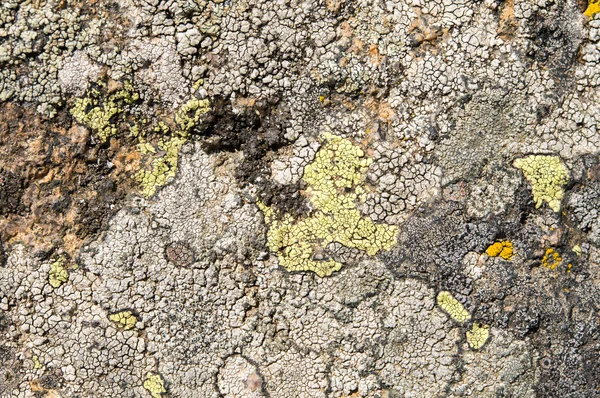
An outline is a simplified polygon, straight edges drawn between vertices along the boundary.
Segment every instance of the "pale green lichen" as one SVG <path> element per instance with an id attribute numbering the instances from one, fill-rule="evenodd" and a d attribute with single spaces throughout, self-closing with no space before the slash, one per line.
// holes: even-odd
<path id="1" fill-rule="evenodd" d="M 141 188 L 141 192 L 144 196 L 149 197 L 155 193 L 157 189 L 167 184 L 168 181 L 175 176 L 177 171 L 179 151 L 183 145 L 187 142 L 190 131 L 200 119 L 200 117 L 210 111 L 210 102 L 207 100 L 202 100 L 192 99 L 184 104 L 175 114 L 175 119 L 181 130 L 176 132 L 169 140 L 160 140 L 158 144 L 158 149 L 164 152 L 163 156 L 153 160 L 149 170 L 140 170 L 136 175 L 136 179 L 140 184 Z M 142 142 L 137 146 L 142 154 L 156 153 L 156 149 L 147 142 Z M 155 129 L 156 132 L 160 132 L 167 133 L 170 129 L 163 123 L 159 123 Z"/>
<path id="2" fill-rule="evenodd" d="M 48 276 L 48 280 L 50 284 L 54 289 L 59 287 L 68 280 L 69 274 L 67 270 L 64 266 L 66 261 L 64 257 L 60 257 L 55 261 L 51 264 L 50 269 Z"/>
<path id="3" fill-rule="evenodd" d="M 161 375 L 152 372 L 148 372 L 146 376 L 146 380 L 144 381 L 143 386 L 146 390 L 150 392 L 151 396 L 154 398 L 160 398 L 167 392 L 164 385 L 164 381 Z"/>
<path id="4" fill-rule="evenodd" d="M 489 331 L 489 326 L 475 323 L 472 326 L 471 330 L 466 332 L 466 338 L 469 345 L 472 349 L 477 350 L 481 348 L 487 341 L 489 337 L 490 332 Z"/>
<path id="5" fill-rule="evenodd" d="M 461 324 L 469 320 L 472 317 L 469 313 L 459 301 L 453 297 L 451 293 L 447 291 L 441 291 L 437 297 L 437 305 L 441 308 L 453 318 L 457 322 Z"/>
<path id="6" fill-rule="evenodd" d="M 125 310 L 110 315 L 108 316 L 109 320 L 115 323 L 119 327 L 123 329 L 128 330 L 134 328 L 137 322 L 137 317 L 129 310 Z"/>
<path id="7" fill-rule="evenodd" d="M 118 131 L 118 127 L 114 121 L 114 117 L 124 112 L 126 105 L 130 105 L 139 99 L 139 96 L 134 90 L 132 85 L 127 81 L 122 89 L 102 100 L 100 91 L 95 89 L 90 91 L 87 97 L 76 99 L 74 105 L 71 110 L 71 113 L 78 122 L 93 130 L 98 136 L 102 142 L 106 142 L 110 137 L 116 135 Z"/>
<path id="8" fill-rule="evenodd" d="M 389 250 L 395 243 L 398 230 L 396 226 L 374 223 L 368 218 L 361 216 L 356 203 L 364 200 L 365 192 L 362 186 L 365 173 L 371 162 L 362 149 L 348 140 L 329 133 L 323 133 L 324 144 L 317 153 L 313 162 L 305 167 L 303 179 L 307 186 L 305 193 L 315 210 L 308 216 L 302 219 L 296 220 L 289 214 L 279 215 L 274 210 L 262 203 L 258 204 L 264 215 L 269 228 L 267 236 L 267 244 L 271 251 L 277 254 L 280 265 L 290 271 L 312 271 L 322 277 L 340 269 L 342 264 L 332 259 L 316 260 L 313 256 L 324 249 L 330 244 L 336 242 L 344 246 L 361 250 L 372 256 L 383 250 Z"/>
<path id="9" fill-rule="evenodd" d="M 544 201 L 548 203 L 549 207 L 556 212 L 560 211 L 561 202 L 564 196 L 564 186 L 568 183 L 569 171 L 558 156 L 542 155 L 531 155 L 514 161 L 513 165 L 522 170 L 526 178 L 532 185 L 532 190 L 536 207 L 539 208 Z"/>
<path id="10" fill-rule="evenodd" d="M 158 145 L 159 149 L 165 152 L 164 156 L 153 160 L 151 164 L 151 170 L 139 170 L 135 177 L 141 186 L 141 192 L 144 196 L 149 197 L 153 195 L 159 187 L 164 186 L 168 180 L 176 175 L 178 163 L 178 158 L 179 152 L 183 144 L 188 140 L 176 136 L 167 141 L 161 140 Z"/>
<path id="11" fill-rule="evenodd" d="M 203 115 L 210 111 L 210 102 L 207 100 L 191 99 L 184 104 L 175 114 L 175 120 L 182 132 L 186 134 L 197 124 L 201 117 Z"/>
<path id="12" fill-rule="evenodd" d="M 33 354 L 32 359 L 34 365 L 34 369 L 39 369 L 43 368 L 43 366 L 41 362 L 39 361 L 39 357 L 38 355 L 34 355 Z"/>

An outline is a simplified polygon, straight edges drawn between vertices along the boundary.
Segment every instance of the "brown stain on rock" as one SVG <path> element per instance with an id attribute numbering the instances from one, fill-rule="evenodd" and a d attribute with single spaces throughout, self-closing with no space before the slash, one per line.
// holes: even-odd
<path id="1" fill-rule="evenodd" d="M 19 241 L 36 248 L 36 251 L 47 252 L 60 248 L 73 256 L 82 243 L 100 229 L 107 220 L 118 208 L 117 204 L 127 193 L 135 188 L 131 174 L 139 168 L 139 159 L 134 144 L 126 139 L 113 139 L 109 145 L 101 146 L 93 144 L 88 130 L 72 122 L 65 109 L 54 120 L 44 120 L 31 109 L 10 103 L 0 104 L 0 112 L 3 116 L 0 121 L 0 238 L 5 247 Z"/>

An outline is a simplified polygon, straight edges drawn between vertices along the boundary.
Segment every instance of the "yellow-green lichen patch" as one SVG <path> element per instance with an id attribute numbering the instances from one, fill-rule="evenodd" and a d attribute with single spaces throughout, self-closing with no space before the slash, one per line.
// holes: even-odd
<path id="1" fill-rule="evenodd" d="M 532 190 L 536 207 L 539 208 L 544 201 L 548 203 L 549 207 L 556 212 L 560 211 L 561 202 L 564 196 L 564 186 L 568 183 L 569 171 L 558 156 L 542 155 L 531 155 L 514 161 L 513 165 L 522 170 L 526 178 L 532 185 Z"/>
<path id="2" fill-rule="evenodd" d="M 68 280 L 69 274 L 66 268 L 64 267 L 65 263 L 65 257 L 60 257 L 55 261 L 51 264 L 50 269 L 48 276 L 48 280 L 50 284 L 54 289 L 59 287 Z"/>
<path id="3" fill-rule="evenodd" d="M 499 241 L 501 242 L 496 242 L 488 247 L 486 250 L 486 254 L 491 257 L 500 257 L 506 260 L 510 260 L 513 255 L 513 247 L 512 242 L 508 241 Z"/>
<path id="4" fill-rule="evenodd" d="M 188 133 L 199 121 L 201 116 L 209 112 L 210 110 L 210 104 L 209 100 L 204 100 L 192 99 L 187 102 L 176 112 L 175 116 L 175 120 L 179 127 L 183 132 Z"/>
<path id="5" fill-rule="evenodd" d="M 175 119 L 181 130 L 172 135 L 170 140 L 160 140 L 157 148 L 165 154 L 161 157 L 153 160 L 150 166 L 150 170 L 141 170 L 136 174 L 136 178 L 141 187 L 141 192 L 144 196 L 149 197 L 153 195 L 157 189 L 167 184 L 168 180 L 176 175 L 179 152 L 181 148 L 188 140 L 189 132 L 199 120 L 202 115 L 210 111 L 210 102 L 207 100 L 202 100 L 192 99 L 182 106 L 175 114 Z M 142 140 L 138 146 L 138 148 L 142 154 L 153 154 L 157 152 L 153 146 Z M 155 130 L 159 132 L 167 133 L 169 129 L 164 123 L 159 123 Z"/>
<path id="6" fill-rule="evenodd" d="M 161 375 L 152 372 L 148 372 L 146 376 L 146 380 L 144 381 L 143 386 L 149 392 L 153 398 L 160 398 L 167 392 L 164 385 L 164 381 Z"/>
<path id="7" fill-rule="evenodd" d="M 599 13 L 600 11 L 600 0 L 588 0 L 588 6 L 586 10 L 584 12 L 585 15 L 591 18 L 593 18 L 595 14 Z"/>
<path id="8" fill-rule="evenodd" d="M 476 323 L 473 323 L 471 330 L 466 332 L 466 338 L 469 345 L 472 349 L 477 350 L 481 348 L 487 341 L 489 337 L 489 326 Z"/>
<path id="9" fill-rule="evenodd" d="M 357 207 L 357 203 L 364 200 L 364 189 L 361 185 L 371 160 L 365 156 L 364 151 L 350 141 L 329 133 L 324 133 L 323 137 L 325 142 L 316 155 L 314 161 L 305 167 L 303 179 L 308 186 L 305 193 L 314 209 L 310 215 L 302 219 L 296 220 L 289 214 L 280 215 L 262 203 L 258 203 L 270 228 L 267 235 L 267 244 L 271 251 L 277 254 L 280 265 L 290 271 L 312 271 L 321 276 L 327 276 L 341 268 L 342 264 L 331 259 L 316 260 L 312 257 L 332 243 L 336 242 L 344 246 L 361 250 L 372 256 L 383 250 L 389 250 L 395 243 L 398 230 L 396 226 L 374 223 L 368 218 L 362 217 Z"/>
<path id="10" fill-rule="evenodd" d="M 552 248 L 547 248 L 549 249 L 546 249 L 545 253 L 542 259 L 542 265 L 547 268 L 554 270 L 561 262 L 562 258 L 559 253 Z"/>
<path id="11" fill-rule="evenodd" d="M 33 354 L 32 359 L 34 365 L 34 369 L 40 369 L 44 366 L 42 364 L 39 360 L 39 356 L 38 355 L 34 355 Z"/>
<path id="12" fill-rule="evenodd" d="M 437 305 L 441 308 L 453 318 L 457 322 L 461 324 L 469 320 L 472 317 L 469 313 L 459 301 L 453 297 L 451 293 L 447 291 L 441 291 L 437 297 Z"/>
<path id="13" fill-rule="evenodd" d="M 170 178 L 175 177 L 177 168 L 179 152 L 183 144 L 188 140 L 176 136 L 167 141 L 161 140 L 158 145 L 159 149 L 165 152 L 162 157 L 153 160 L 151 164 L 151 170 L 139 170 L 135 177 L 141 186 L 141 192 L 144 196 L 149 197 L 153 195 L 159 187 L 164 186 Z"/>
<path id="14" fill-rule="evenodd" d="M 113 322 L 120 328 L 127 330 L 134 328 L 137 321 L 137 317 L 130 310 L 127 310 L 108 315 L 109 320 Z"/>
<path id="15" fill-rule="evenodd" d="M 118 130 L 114 121 L 114 117 L 124 112 L 126 105 L 130 105 L 139 99 L 139 95 L 133 90 L 131 83 L 125 83 L 123 89 L 107 97 L 103 102 L 100 91 L 95 89 L 90 91 L 87 97 L 74 100 L 76 101 L 71 110 L 71 114 L 79 123 L 84 125 L 96 132 L 102 142 L 108 141 L 107 139 L 116 134 Z"/>
<path id="16" fill-rule="evenodd" d="M 575 245 L 572 249 L 572 250 L 577 256 L 581 256 L 582 252 L 581 246 L 579 245 Z"/>

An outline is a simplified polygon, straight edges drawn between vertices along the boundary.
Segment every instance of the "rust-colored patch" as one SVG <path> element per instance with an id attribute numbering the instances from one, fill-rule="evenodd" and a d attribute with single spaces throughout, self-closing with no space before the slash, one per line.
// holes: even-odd
<path id="1" fill-rule="evenodd" d="M 513 38 L 518 26 L 516 20 L 514 10 L 514 0 L 508 0 L 502 5 L 500 16 L 498 30 L 497 32 L 499 37 L 506 41 L 510 40 Z"/>
<path id="2" fill-rule="evenodd" d="M 139 157 L 132 142 L 125 138 L 112 139 L 109 146 L 92 146 L 90 134 L 88 130 L 71 122 L 71 118 L 65 110 L 53 121 L 44 120 L 30 109 L 10 103 L 0 104 L 0 114 L 4 115 L 0 122 L 0 224 L 0 237 L 6 245 L 20 241 L 45 252 L 62 247 L 72 257 L 84 240 L 96 232 L 116 209 L 116 205 L 125 194 L 135 188 L 131 173 L 139 167 Z"/>

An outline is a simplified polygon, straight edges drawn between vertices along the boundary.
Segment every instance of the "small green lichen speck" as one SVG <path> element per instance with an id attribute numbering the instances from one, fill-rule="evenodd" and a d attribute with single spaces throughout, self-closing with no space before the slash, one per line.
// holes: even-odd
<path id="1" fill-rule="evenodd" d="M 522 170 L 526 178 L 533 186 L 532 190 L 537 209 L 542 205 L 543 201 L 547 202 L 550 208 L 556 212 L 560 211 L 561 202 L 564 196 L 564 186 L 568 183 L 569 171 L 558 156 L 542 155 L 531 155 L 514 161 L 513 165 Z"/>
<path id="2" fill-rule="evenodd" d="M 437 304 L 456 321 L 461 324 L 469 320 L 472 317 L 469 313 L 459 301 L 453 297 L 451 293 L 447 291 L 441 291 L 437 297 Z"/>
<path id="3" fill-rule="evenodd" d="M 129 330 L 133 328 L 137 322 L 136 316 L 129 310 L 125 310 L 108 316 L 109 320 L 117 324 L 117 326 L 126 330 Z"/>
<path id="4" fill-rule="evenodd" d="M 68 280 L 69 274 L 67 270 L 64 266 L 65 261 L 64 257 L 60 257 L 60 258 L 53 262 L 50 269 L 48 277 L 49 282 L 52 287 L 56 288 L 60 287 L 62 283 L 66 282 Z"/>
<path id="5" fill-rule="evenodd" d="M 121 90 L 109 96 L 103 102 L 99 90 L 91 90 L 86 98 L 80 98 L 75 100 L 75 104 L 71 110 L 71 113 L 78 122 L 88 127 L 97 133 L 102 142 L 106 142 L 109 138 L 117 133 L 117 127 L 113 119 L 117 115 L 121 114 L 125 110 L 124 106 L 132 104 L 139 99 L 139 95 L 134 91 L 131 83 L 126 82 Z"/>
<path id="6" fill-rule="evenodd" d="M 361 185 L 367 169 L 371 161 L 360 148 L 350 141 L 328 133 L 323 133 L 325 143 L 317 153 L 314 161 L 305 167 L 303 179 L 308 186 L 306 194 L 315 210 L 311 215 L 303 219 L 295 220 L 288 214 L 279 217 L 271 208 L 262 203 L 258 204 L 269 227 L 267 244 L 271 251 L 277 253 L 280 265 L 290 271 L 312 271 L 321 276 L 327 276 L 341 268 L 342 264 L 330 259 L 320 261 L 312 258 L 316 253 L 331 243 L 337 242 L 347 247 L 360 249 L 372 256 L 383 250 L 389 250 L 395 243 L 398 230 L 396 226 L 382 224 L 377 226 L 370 219 L 362 217 L 357 207 L 357 202 L 364 200 L 364 190 Z"/>
<path id="7" fill-rule="evenodd" d="M 167 392 L 164 386 L 164 381 L 161 375 L 151 372 L 147 372 L 146 379 L 143 384 L 144 388 L 149 391 L 153 398 L 162 398 L 160 397 Z"/>

